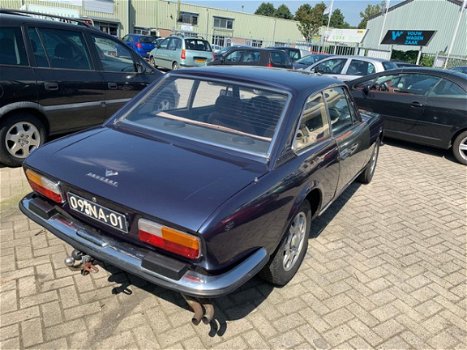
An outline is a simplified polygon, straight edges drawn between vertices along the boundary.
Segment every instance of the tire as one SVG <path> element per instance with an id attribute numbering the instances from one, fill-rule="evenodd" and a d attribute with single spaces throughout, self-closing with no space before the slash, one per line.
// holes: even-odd
<path id="1" fill-rule="evenodd" d="M 303 260 L 307 250 L 308 244 L 308 238 L 311 222 L 311 209 L 308 201 L 304 201 L 299 210 L 288 227 L 280 244 L 268 263 L 259 274 L 261 278 L 277 286 L 284 286 L 292 279 L 298 270 Z M 293 253 L 291 248 L 296 251 Z"/>
<path id="2" fill-rule="evenodd" d="M 42 145 L 45 141 L 46 136 L 44 124 L 34 116 L 26 113 L 22 113 L 20 114 L 16 114 L 8 118 L 0 124 L 0 162 L 9 166 L 20 166 L 26 157 L 35 149 Z"/>
<path id="3" fill-rule="evenodd" d="M 380 138 L 378 138 L 375 142 L 375 146 L 374 146 L 372 154 L 368 163 L 365 168 L 363 172 L 358 176 L 357 181 L 364 184 L 369 184 L 371 181 L 373 177 L 376 167 L 378 157 L 379 153 L 380 142 Z"/>
<path id="4" fill-rule="evenodd" d="M 458 162 L 462 164 L 467 165 L 467 131 L 464 131 L 458 135 L 455 139 L 453 143 L 452 149 L 454 156 Z"/>
<path id="5" fill-rule="evenodd" d="M 155 62 L 155 60 L 153 56 L 151 56 L 149 60 L 150 64 L 155 68 L 157 68 L 157 66 Z"/>
<path id="6" fill-rule="evenodd" d="M 177 62 L 173 62 L 172 66 L 172 70 L 176 70 L 179 69 L 178 63 Z"/>

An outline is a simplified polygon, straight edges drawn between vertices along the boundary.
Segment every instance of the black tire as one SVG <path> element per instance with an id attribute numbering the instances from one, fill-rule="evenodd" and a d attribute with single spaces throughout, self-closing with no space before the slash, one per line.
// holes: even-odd
<path id="1" fill-rule="evenodd" d="M 286 231 L 279 246 L 275 252 L 271 257 L 270 260 L 260 273 L 259 276 L 268 282 L 278 286 L 284 286 L 292 279 L 298 270 L 303 260 L 307 250 L 308 244 L 308 239 L 311 223 L 311 210 L 309 202 L 305 200 Z M 288 250 L 290 255 L 291 253 L 289 249 L 291 244 L 295 238 L 293 233 L 292 228 L 296 222 L 297 218 L 305 219 L 303 237 L 299 237 L 297 252 L 290 265 L 286 264 L 287 257 L 286 255 Z M 296 240 L 294 245 L 298 244 Z M 289 266 L 288 269 L 284 266 Z"/>
<path id="2" fill-rule="evenodd" d="M 45 142 L 46 134 L 44 125 L 39 119 L 32 115 L 27 113 L 19 113 L 9 117 L 0 123 L 0 162 L 8 166 L 20 166 L 26 157 L 35 149 L 39 147 Z M 18 135 L 18 141 L 15 141 L 15 135 Z"/>
<path id="3" fill-rule="evenodd" d="M 173 62 L 172 66 L 172 70 L 176 70 L 179 69 L 178 63 L 177 62 Z"/>
<path id="4" fill-rule="evenodd" d="M 454 156 L 458 162 L 462 164 L 467 165 L 467 131 L 464 131 L 458 135 L 455 139 L 453 143 L 452 149 Z"/>
<path id="5" fill-rule="evenodd" d="M 357 179 L 358 182 L 365 184 L 369 184 L 371 181 L 373 177 L 376 167 L 378 156 L 379 155 L 380 139 L 378 138 L 375 142 L 375 146 L 374 146 L 372 154 L 369 161 L 364 170 L 359 176 Z"/>

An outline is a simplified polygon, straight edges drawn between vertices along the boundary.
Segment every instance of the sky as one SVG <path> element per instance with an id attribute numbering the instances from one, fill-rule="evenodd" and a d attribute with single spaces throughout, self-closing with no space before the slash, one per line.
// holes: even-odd
<path id="1" fill-rule="evenodd" d="M 254 13 L 258 7 L 263 1 L 241 0 L 220 1 L 212 0 L 199 1 L 197 0 L 182 0 L 183 3 L 189 3 L 204 6 L 237 11 L 241 12 L 242 11 L 249 13 Z M 368 4 L 377 4 L 381 3 L 381 0 L 375 0 L 371 1 L 367 0 L 334 0 L 333 9 L 338 8 L 343 12 L 346 21 L 351 25 L 356 26 L 361 20 L 359 13 L 365 9 Z M 282 4 L 286 4 L 292 13 L 294 14 L 300 5 L 307 3 L 313 6 L 321 1 L 314 0 L 310 1 L 295 1 L 291 0 L 281 1 L 269 1 L 267 0 L 263 2 L 271 2 L 274 6 L 276 8 Z M 402 1 L 400 0 L 391 0 L 389 4 L 392 5 Z M 331 2 L 330 0 L 322 0 L 328 7 Z"/>

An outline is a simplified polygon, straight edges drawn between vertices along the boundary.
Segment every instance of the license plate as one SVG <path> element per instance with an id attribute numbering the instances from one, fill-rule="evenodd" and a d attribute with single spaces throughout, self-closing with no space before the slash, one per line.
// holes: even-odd
<path id="1" fill-rule="evenodd" d="M 93 202 L 72 193 L 68 193 L 68 202 L 71 209 L 84 215 L 123 232 L 128 233 L 128 228 L 126 218 L 124 215 Z"/>
<path id="2" fill-rule="evenodd" d="M 195 62 L 198 63 L 205 63 L 206 59 L 195 59 Z"/>

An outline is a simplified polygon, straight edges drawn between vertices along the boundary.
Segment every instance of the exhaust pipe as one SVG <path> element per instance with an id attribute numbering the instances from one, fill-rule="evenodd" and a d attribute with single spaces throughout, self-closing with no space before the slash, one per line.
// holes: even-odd
<path id="1" fill-rule="evenodd" d="M 204 324 L 208 324 L 213 320 L 214 316 L 214 305 L 210 302 L 208 302 L 203 304 L 204 310 L 205 308 L 205 313 L 202 319 L 202 320 Z"/>
<path id="2" fill-rule="evenodd" d="M 182 294 L 183 297 L 194 312 L 194 314 L 192 318 L 192 322 L 194 325 L 198 325 L 203 317 L 203 307 L 201 303 L 197 300 L 193 298 L 186 296 Z"/>

